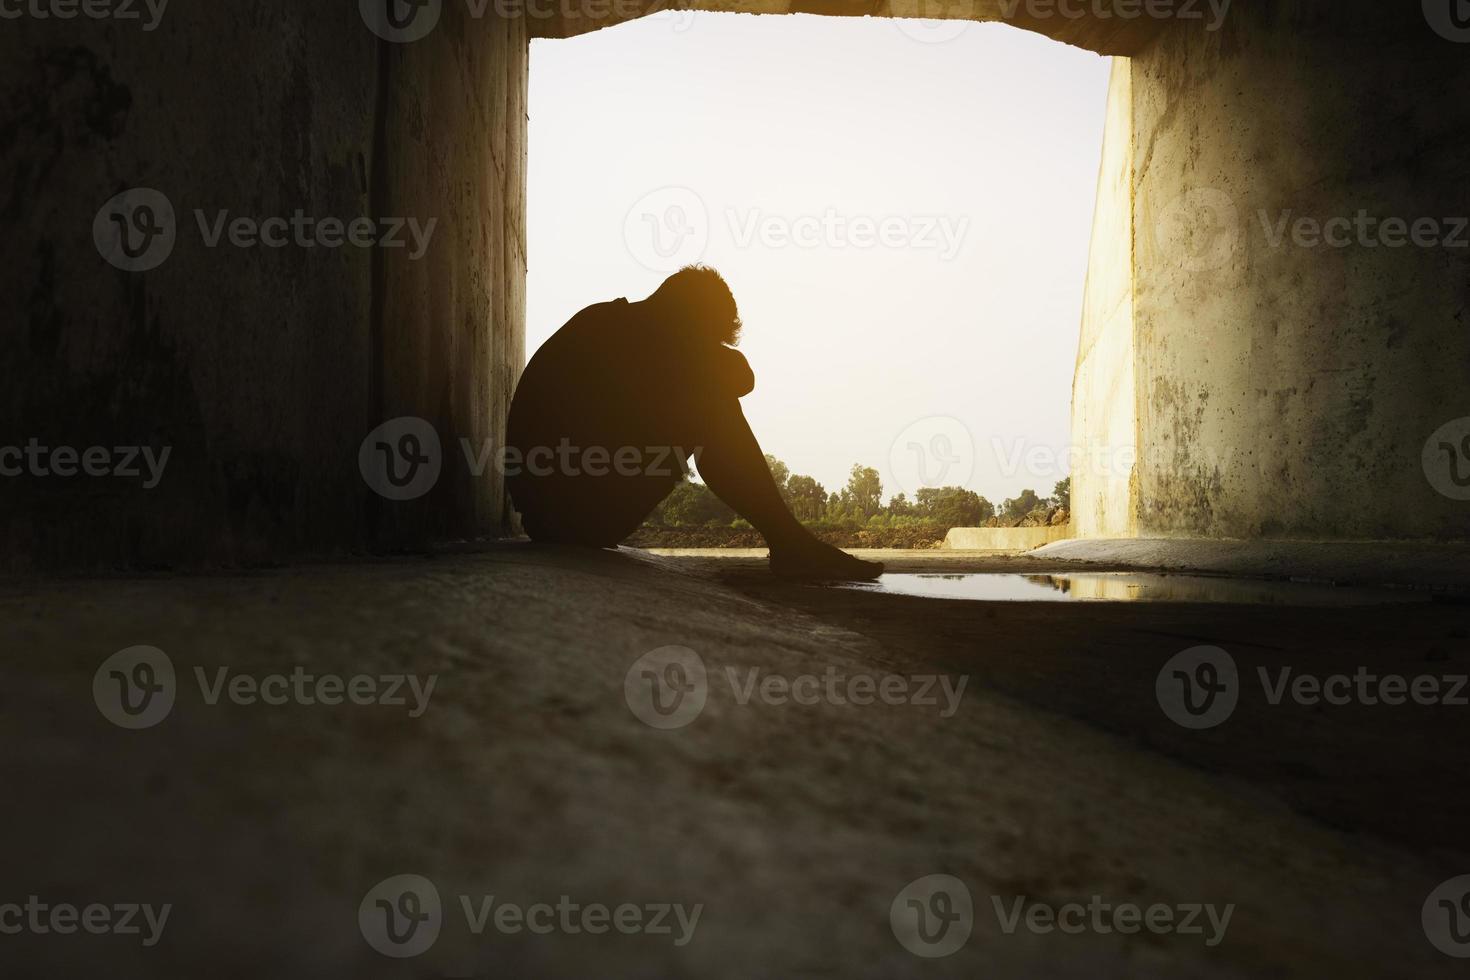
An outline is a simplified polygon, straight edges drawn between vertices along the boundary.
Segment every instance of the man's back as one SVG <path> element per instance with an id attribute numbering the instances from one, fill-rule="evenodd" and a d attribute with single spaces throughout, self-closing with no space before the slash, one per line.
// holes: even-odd
<path id="1" fill-rule="evenodd" d="M 545 343 L 526 366 L 512 402 L 506 443 L 515 449 L 522 465 L 507 472 L 508 489 L 529 530 L 539 538 L 570 538 L 612 545 L 636 528 L 682 476 L 688 455 L 698 448 L 702 421 L 724 401 L 733 407 L 754 382 L 743 356 L 665 319 L 646 304 L 619 299 L 583 309 Z"/>

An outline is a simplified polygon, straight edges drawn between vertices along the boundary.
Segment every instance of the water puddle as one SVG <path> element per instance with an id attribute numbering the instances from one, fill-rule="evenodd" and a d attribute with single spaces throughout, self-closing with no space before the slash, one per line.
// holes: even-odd
<path id="1" fill-rule="evenodd" d="M 886 573 L 873 583 L 847 583 L 838 587 L 880 593 L 947 599 L 1000 602 L 1013 601 L 1113 601 L 1235 603 L 1293 606 L 1355 606 L 1394 603 L 1418 603 L 1432 601 L 1429 593 L 1403 590 L 1334 586 L 1330 584 L 1223 578 L 1208 576 L 1126 572 L 1030 575 L 987 573 Z"/>

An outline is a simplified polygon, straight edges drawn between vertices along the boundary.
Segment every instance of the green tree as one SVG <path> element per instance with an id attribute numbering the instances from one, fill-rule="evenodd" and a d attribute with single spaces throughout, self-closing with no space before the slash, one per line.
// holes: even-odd
<path id="1" fill-rule="evenodd" d="M 936 488 L 921 488 L 917 493 L 917 512 L 921 517 L 949 527 L 978 527 L 995 514 L 995 508 L 990 502 L 973 491 L 960 487 L 949 486 Z"/>
<path id="2" fill-rule="evenodd" d="M 1069 476 L 1055 485 L 1053 493 L 1053 498 L 1058 506 L 1066 509 L 1070 511 L 1071 505 L 1070 497 L 1071 491 L 1071 477 Z"/>
<path id="3" fill-rule="evenodd" d="M 824 519 L 831 523 L 841 523 L 847 520 L 851 515 L 849 496 L 846 490 L 840 493 L 835 491 L 829 493 L 824 511 Z"/>
<path id="4" fill-rule="evenodd" d="M 798 520 L 807 521 L 817 521 L 823 518 L 827 502 L 827 493 L 824 487 L 813 478 L 805 475 L 792 475 L 787 480 L 784 495 L 789 507 Z"/>
<path id="5" fill-rule="evenodd" d="M 887 513 L 894 517 L 900 517 L 915 516 L 918 512 L 916 506 L 907 500 L 906 494 L 901 492 L 891 497 L 886 509 Z"/>
<path id="6" fill-rule="evenodd" d="M 660 504 L 647 521 L 652 524 L 674 527 L 702 526 L 710 524 L 729 524 L 736 518 L 734 511 L 730 508 L 702 483 L 687 479 L 680 482 Z"/>
<path id="7" fill-rule="evenodd" d="M 1043 506 L 1043 502 L 1034 490 L 1029 488 L 1022 491 L 1018 497 L 1005 500 L 1002 506 L 1002 517 L 1006 519 L 1016 519 L 1023 518 L 1032 511 Z"/>
<path id="8" fill-rule="evenodd" d="M 781 491 L 784 499 L 790 473 L 789 469 L 786 464 L 770 454 L 766 454 L 765 459 L 777 488 Z"/>
<path id="9" fill-rule="evenodd" d="M 865 521 L 881 509 L 882 486 L 878 472 L 873 468 L 865 467 L 855 463 L 851 470 L 849 480 L 844 492 L 847 505 L 852 515 Z"/>

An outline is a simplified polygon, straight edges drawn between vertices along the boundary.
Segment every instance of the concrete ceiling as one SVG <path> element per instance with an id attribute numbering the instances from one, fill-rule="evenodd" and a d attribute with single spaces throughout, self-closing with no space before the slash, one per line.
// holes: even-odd
<path id="1" fill-rule="evenodd" d="M 540 6 L 551 15 L 532 18 L 534 37 L 571 37 L 668 9 L 765 14 L 808 14 L 836 16 L 908 17 L 930 19 L 965 19 L 983 22 L 1003 22 L 1105 55 L 1134 55 L 1159 32 L 1163 19 L 1143 16 L 1127 19 L 1114 15 L 1101 18 L 1092 12 L 1093 5 L 1078 2 L 1069 5 L 1048 0 L 842 0 L 556 0 L 527 0 L 528 7 Z"/>

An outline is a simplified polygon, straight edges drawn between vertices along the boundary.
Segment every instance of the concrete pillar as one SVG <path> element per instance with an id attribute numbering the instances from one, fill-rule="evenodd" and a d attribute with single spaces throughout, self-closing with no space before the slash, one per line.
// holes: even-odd
<path id="1" fill-rule="evenodd" d="M 171 4 L 153 30 L 124 20 L 7 20 L 1 37 L 0 84 L 10 96 L 0 111 L 0 196 L 7 232 L 0 240 L 0 286 L 14 312 L 0 321 L 0 447 L 108 448 L 170 451 L 162 478 L 59 476 L 60 463 L 0 480 L 0 566 L 13 568 L 236 563 L 497 531 L 505 510 L 498 480 L 468 473 L 457 440 L 496 437 L 523 357 L 524 185 L 527 38 L 524 20 L 469 19 L 465 5 L 447 4 L 436 30 L 412 44 L 393 44 L 369 31 L 357 3 L 312 4 L 261 0 L 248 4 Z M 368 431 L 392 415 L 420 415 L 438 428 L 446 455 L 439 484 L 419 500 L 390 503 L 369 491 L 358 469 L 358 449 Z M 427 255 L 412 262 L 403 251 L 371 247 L 236 246 L 229 241 L 234 219 L 290 218 L 299 211 L 309 219 L 408 218 L 438 221 Z M 94 244 L 94 223 L 108 199 L 136 187 L 152 189 L 173 213 L 172 250 L 145 270 L 114 268 Z M 209 243 L 222 216 L 224 238 Z"/>
<path id="2" fill-rule="evenodd" d="M 1463 539 L 1470 535 L 1470 509 L 1433 488 L 1420 461 L 1425 442 L 1445 421 L 1470 414 L 1470 334 L 1465 324 L 1470 233 L 1457 245 L 1388 244 L 1379 230 L 1342 232 L 1333 244 L 1294 223 L 1302 217 L 1319 226 L 1335 219 L 1432 219 L 1442 237 L 1470 210 L 1470 147 L 1462 137 L 1470 114 L 1462 95 L 1470 78 L 1470 49 L 1435 30 L 1423 5 L 1299 0 L 1282 4 L 1236 3 L 1219 32 L 1171 29 L 1133 57 L 1134 357 L 1139 457 L 1130 502 L 1139 535 L 1226 538 L 1385 539 Z"/>
<path id="3" fill-rule="evenodd" d="M 503 445 L 510 398 L 524 361 L 526 256 L 525 209 L 529 43 L 526 18 L 472 17 L 469 4 L 446 3 L 434 33 L 414 43 L 385 45 L 381 145 L 383 214 L 437 216 L 438 226 L 429 260 L 414 261 L 403 251 L 381 252 L 381 306 L 375 316 L 375 424 L 406 415 L 430 421 L 440 439 L 441 474 L 429 493 L 404 501 L 369 495 L 374 540 L 383 547 L 503 532 L 508 515 L 503 482 L 494 466 L 482 467 Z"/>
<path id="4" fill-rule="evenodd" d="M 1136 360 L 1133 303 L 1134 287 L 1132 190 L 1133 186 L 1132 71 L 1129 59 L 1115 58 L 1109 84 L 1105 132 L 1090 250 L 1072 404 L 1075 453 L 1072 477 L 1072 533 L 1079 537 L 1133 537 L 1137 530 L 1132 483 L 1137 449 Z"/>

